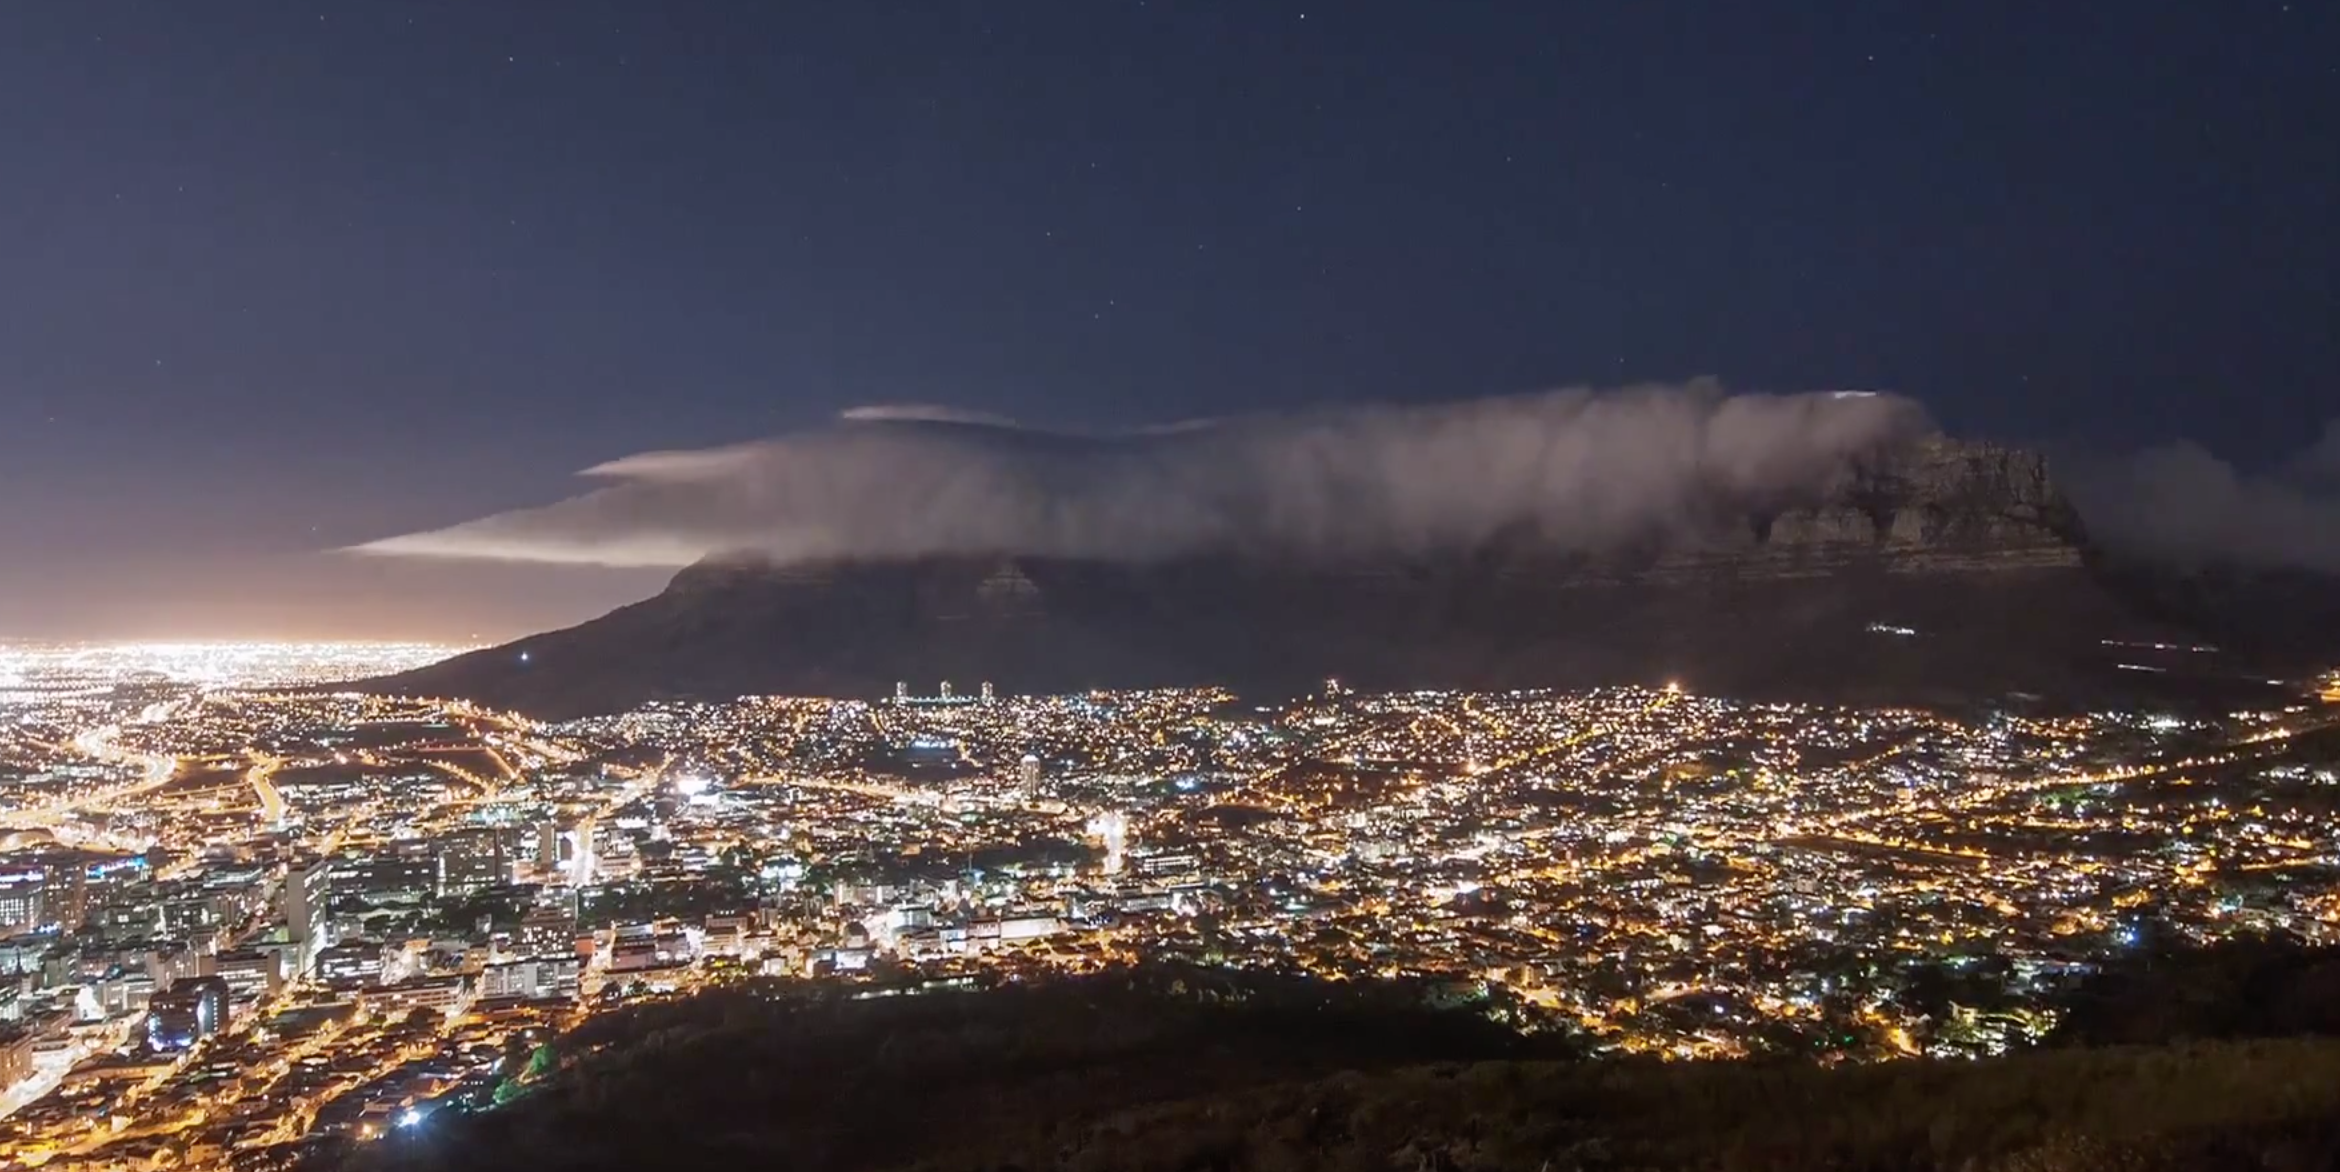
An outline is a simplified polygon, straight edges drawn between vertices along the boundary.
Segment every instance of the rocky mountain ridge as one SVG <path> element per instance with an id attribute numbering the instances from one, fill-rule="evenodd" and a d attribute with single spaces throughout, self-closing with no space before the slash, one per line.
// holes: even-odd
<path id="1" fill-rule="evenodd" d="M 2200 675 L 2206 663 L 2117 663 L 2108 648 L 2193 643 L 2182 617 L 2138 607 L 2109 587 L 2042 456 L 2022 449 L 1936 437 L 1844 467 L 1813 500 L 1721 503 L 1674 529 L 1598 552 L 1560 549 L 1532 533 L 1509 534 L 1480 548 L 1313 562 L 1231 553 L 1131 564 L 1002 555 L 774 566 L 752 558 L 714 558 L 679 572 L 664 593 L 585 624 L 368 684 L 372 687 L 465 697 L 547 716 L 609 711 L 660 697 L 725 698 L 743 694 L 885 695 L 896 681 L 991 680 L 1009 692 L 1218 683 L 1256 692 L 1301 688 L 1335 675 L 1365 688 L 1575 686 L 1681 678 L 1712 690 L 1809 698 L 1948 703 L 2014 691 L 2082 699 L 2172 673 Z"/>

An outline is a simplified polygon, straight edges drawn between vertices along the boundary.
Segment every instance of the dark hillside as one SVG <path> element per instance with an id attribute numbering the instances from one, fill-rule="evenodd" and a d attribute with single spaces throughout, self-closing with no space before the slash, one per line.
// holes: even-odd
<path id="1" fill-rule="evenodd" d="M 986 991 L 852 998 L 846 990 L 798 985 L 719 993 L 635 1008 L 591 1020 L 560 1042 L 560 1074 L 504 1108 L 465 1118 L 448 1111 L 434 1119 L 430 1135 L 362 1151 L 355 1167 L 392 1169 L 615 1168 L 875 1168 L 988 1147 L 1052 1123 L 1352 1070 L 1375 1071 L 1428 1062 L 1564 1055 L 1570 1048 L 1560 1035 L 1530 1039 L 1475 1012 L 1424 1010 L 1421 989 L 1329 984 L 1281 978 L 1151 970 Z"/>
<path id="2" fill-rule="evenodd" d="M 2308 1037 L 2042 1049 L 1985 1061 L 1910 1061 L 1834 1068 L 1799 1062 L 1680 1063 L 1574 1058 L 1562 1032 L 1524 1036 L 1487 1018 L 1517 1011 L 1481 1002 L 1470 1013 L 1420 1008 L 1436 986 L 1364 986 L 1165 969 L 981 992 L 853 998 L 838 990 L 779 985 L 637 1007 L 587 1023 L 535 1066 L 555 1068 L 541 1079 L 515 1078 L 509 1105 L 472 1116 L 443 1110 L 424 1127 L 344 1157 L 322 1152 L 310 1166 L 361 1172 L 465 1172 L 489 1169 L 1117 1169 L 1750 1169 L 2067 1170 L 2332 1168 L 2340 1157 L 2340 1040 Z M 2320 953 L 2278 963 L 2228 954 L 2111 978 L 2085 994 L 2105 1004 L 2091 1030 L 2153 1029 L 2156 1018 L 2122 1018 L 2141 980 L 2168 979 L 2199 989 L 2260 988 L 2234 971 L 2322 972 Z"/>

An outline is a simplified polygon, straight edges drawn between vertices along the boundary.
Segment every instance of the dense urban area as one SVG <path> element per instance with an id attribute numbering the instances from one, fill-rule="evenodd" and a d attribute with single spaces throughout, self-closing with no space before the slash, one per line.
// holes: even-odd
<path id="1" fill-rule="evenodd" d="M 655 704 L 616 715 L 550 724 L 460 703 L 341 693 L 319 685 L 412 666 L 449 653 L 415 645 L 0 647 L 0 1158 L 50 1168 L 277 1167 L 320 1135 L 363 1141 L 522 1093 L 553 1036 L 606 1009 L 762 977 L 828 982 L 888 994 L 1016 981 L 1159 960 L 1335 978 L 1402 978 L 1525 1029 L 1567 1031 L 1593 1050 L 1701 1057 L 1797 1052 L 1832 1060 L 1993 1054 L 2052 1028 L 2055 994 L 2126 951 L 2257 933 L 2340 943 L 2340 676 L 2302 682 L 2281 705 L 2234 713 L 2064 712 L 2018 703 L 1954 713 L 1739 703 L 1664 684 L 1575 692 L 1355 694 L 1330 680 L 1314 695 L 1266 704 L 1213 689 L 1011 697 L 979 681 L 905 683 L 883 698 Z"/>

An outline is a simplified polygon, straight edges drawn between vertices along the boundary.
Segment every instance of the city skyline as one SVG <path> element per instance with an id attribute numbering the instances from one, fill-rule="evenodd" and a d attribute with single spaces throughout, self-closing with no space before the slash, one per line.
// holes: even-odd
<path id="1" fill-rule="evenodd" d="M 0 1162 L 43 1172 L 439 1172 L 468 1169 L 1924 1169 L 2340 1166 L 2340 4 L 2329 0 L 1814 0 L 846 0 L 19 0 L 0 9 Z"/>
<path id="2" fill-rule="evenodd" d="M 2037 1045 L 2072 1015 L 2071 987 L 2141 956 L 2272 938 L 2315 949 L 2340 944 L 2330 793 L 2340 780 L 2340 671 L 2297 680 L 2249 709 L 2068 709 L 2024 700 L 1958 712 L 1735 699 L 1673 684 L 1568 690 L 1368 692 L 1328 679 L 1306 695 L 1269 700 L 1206 687 L 1020 696 L 978 679 L 899 681 L 882 696 L 671 701 L 549 722 L 460 701 L 317 690 L 312 684 L 422 661 L 430 648 L 254 646 L 0 654 L 0 1156 L 74 1169 L 171 1150 L 186 1168 L 243 1168 L 507 1107 L 556 1066 L 567 1031 L 692 994 L 911 996 L 1142 973 L 1153 967 L 1412 989 L 1589 1056 L 1881 1062 L 1983 1058 Z M 2124 657 L 2201 653 L 2174 646 L 2118 648 Z"/>

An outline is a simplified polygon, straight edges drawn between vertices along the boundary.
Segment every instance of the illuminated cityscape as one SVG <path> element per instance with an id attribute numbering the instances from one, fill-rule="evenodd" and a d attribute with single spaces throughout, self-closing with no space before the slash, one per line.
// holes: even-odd
<path id="1" fill-rule="evenodd" d="M 1896 4 L 957 2 L 0 0 L 0 520 L 0 1172 L 2340 1172 L 2340 45 L 2340 3 Z"/>
<path id="2" fill-rule="evenodd" d="M 536 1040 L 613 1006 L 762 975 L 912 992 L 1166 959 L 1342 978 L 1409 977 L 1537 1028 L 1578 1032 L 1594 1050 L 1684 1057 L 1818 1051 L 1833 1059 L 1994 1053 L 2050 1027 L 2053 993 L 2145 942 L 2200 942 L 2265 931 L 2328 944 L 2339 930 L 2340 676 L 2302 683 L 2288 707 L 2213 715 L 1976 710 L 1968 715 L 1739 703 L 1672 686 L 1570 692 L 1359 694 L 1329 680 L 1314 695 L 1266 704 L 1209 688 L 1024 698 L 972 681 L 910 685 L 867 701 L 746 698 L 546 724 L 465 704 L 316 691 L 314 683 L 421 662 L 448 649 L 397 646 L 17 649 L 0 656 L 0 1003 L 5 1153 L 42 1167 L 245 1166 L 308 1135 L 372 1138 L 452 1102 L 487 1103 Z M 1949 972 L 1967 992 L 1949 1008 L 1921 1003 L 1919 974 Z"/>

